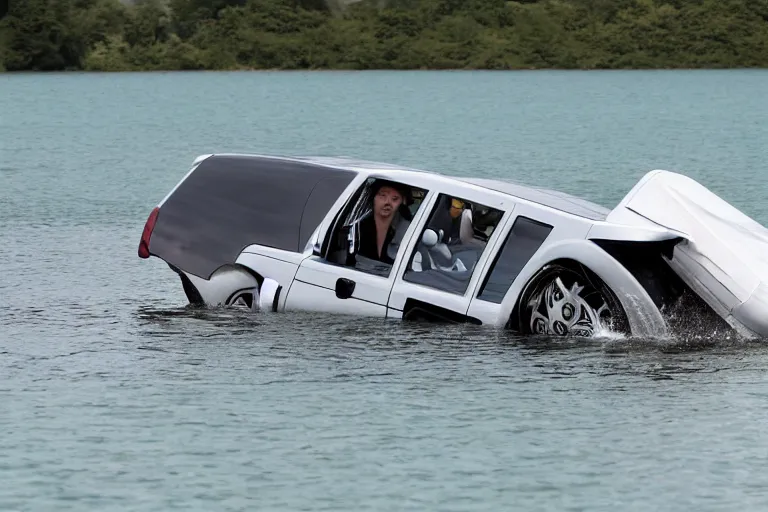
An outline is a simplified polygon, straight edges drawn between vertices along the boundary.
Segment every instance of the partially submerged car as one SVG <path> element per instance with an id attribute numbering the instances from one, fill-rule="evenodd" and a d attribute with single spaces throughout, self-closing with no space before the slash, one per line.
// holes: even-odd
<path id="1" fill-rule="evenodd" d="M 502 327 L 524 334 L 592 336 L 613 331 L 641 337 L 665 337 L 669 331 L 663 313 L 687 293 L 697 296 L 703 306 L 745 337 L 768 337 L 768 230 L 693 180 L 682 175 L 661 170 L 649 171 L 612 210 L 564 193 L 499 180 L 451 176 L 388 164 L 339 158 L 218 154 L 198 156 L 188 173 L 150 213 L 140 240 L 139 257 L 161 257 L 180 277 L 185 294 L 191 304 L 218 306 L 240 305 L 255 310 L 279 312 L 297 310 L 433 321 L 464 322 Z M 373 192 L 384 183 L 406 192 L 392 222 L 395 235 L 388 238 L 386 259 L 363 256 L 360 225 L 372 214 Z"/>

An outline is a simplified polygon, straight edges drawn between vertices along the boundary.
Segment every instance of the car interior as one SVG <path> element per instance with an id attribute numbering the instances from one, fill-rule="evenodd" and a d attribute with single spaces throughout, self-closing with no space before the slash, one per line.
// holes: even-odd
<path id="1" fill-rule="evenodd" d="M 488 240 L 503 216 L 503 212 L 487 206 L 444 194 L 441 194 L 431 215 L 423 231 L 403 277 L 406 281 L 421 284 L 445 291 L 462 294 L 467 288 L 475 267 L 485 248 Z"/>
<path id="2" fill-rule="evenodd" d="M 406 271 L 403 278 L 408 281 L 455 293 L 464 293 L 475 267 L 486 246 L 487 242 L 503 215 L 502 211 L 481 204 L 445 194 L 441 194 L 419 238 L 415 251 L 410 255 Z M 337 218 L 323 253 L 328 263 L 351 267 L 364 272 L 387 277 L 392 269 L 390 264 L 357 255 L 360 240 L 357 226 L 360 221 L 372 213 L 373 186 L 377 180 L 370 178 L 355 194 Z M 388 249 L 388 254 L 394 259 L 406 230 L 423 202 L 427 191 L 409 185 L 409 191 L 395 216 L 394 223 L 396 234 Z"/>

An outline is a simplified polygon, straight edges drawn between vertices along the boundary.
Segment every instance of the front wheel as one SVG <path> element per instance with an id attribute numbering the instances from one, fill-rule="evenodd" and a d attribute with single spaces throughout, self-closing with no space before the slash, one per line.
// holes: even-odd
<path id="1" fill-rule="evenodd" d="M 582 265 L 576 264 L 571 267 L 559 264 L 550 264 L 542 269 L 523 290 L 519 307 L 518 322 L 519 331 L 524 334 L 591 337 L 606 331 L 629 333 L 629 329 L 627 317 L 615 293 L 593 272 Z"/>

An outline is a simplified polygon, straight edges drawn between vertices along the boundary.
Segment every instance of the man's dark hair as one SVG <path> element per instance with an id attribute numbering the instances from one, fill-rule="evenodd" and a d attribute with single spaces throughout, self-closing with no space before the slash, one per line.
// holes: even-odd
<path id="1" fill-rule="evenodd" d="M 408 203 L 412 199 L 410 194 L 411 190 L 410 187 L 401 183 L 395 182 L 389 180 L 381 179 L 376 179 L 372 184 L 370 188 L 371 192 L 371 199 L 378 193 L 381 188 L 385 186 L 390 187 L 396 190 L 400 193 L 403 198 L 403 203 Z"/>

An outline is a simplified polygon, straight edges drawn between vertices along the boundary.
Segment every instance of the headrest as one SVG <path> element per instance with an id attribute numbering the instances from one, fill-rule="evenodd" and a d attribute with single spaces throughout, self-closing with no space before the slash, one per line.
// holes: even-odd
<path id="1" fill-rule="evenodd" d="M 460 240 L 463 242 L 461 243 L 468 244 L 474 241 L 474 235 L 473 218 L 471 210 L 467 209 L 462 212 L 460 224 Z"/>

